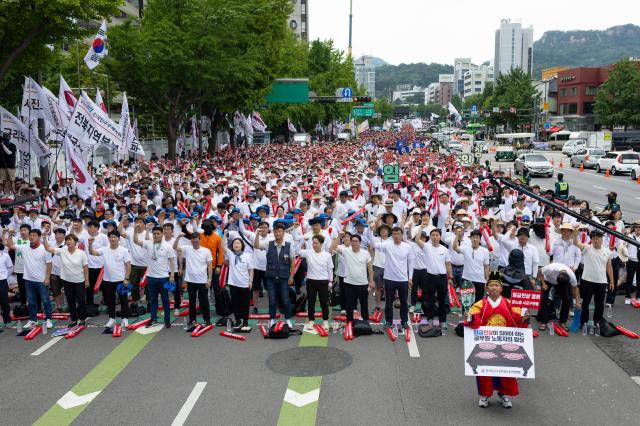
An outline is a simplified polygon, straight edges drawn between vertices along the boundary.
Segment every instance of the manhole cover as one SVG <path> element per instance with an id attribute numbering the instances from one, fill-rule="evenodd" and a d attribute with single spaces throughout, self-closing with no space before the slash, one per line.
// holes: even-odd
<path id="1" fill-rule="evenodd" d="M 273 354 L 266 360 L 266 364 L 269 369 L 277 373 L 288 376 L 305 377 L 322 376 L 339 372 L 352 364 L 352 356 L 346 352 L 335 348 L 315 347 L 300 347 L 278 352 Z"/>

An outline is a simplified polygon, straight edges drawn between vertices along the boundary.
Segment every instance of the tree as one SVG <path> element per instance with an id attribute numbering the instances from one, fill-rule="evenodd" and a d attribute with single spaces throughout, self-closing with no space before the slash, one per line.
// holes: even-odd
<path id="1" fill-rule="evenodd" d="M 456 109 L 460 112 L 463 108 L 462 109 L 463 106 L 462 101 L 459 95 L 454 95 L 451 100 L 451 102 Z"/>
<path id="2" fill-rule="evenodd" d="M 514 129 L 523 124 L 533 122 L 533 113 L 534 103 L 538 100 L 539 94 L 531 83 L 530 77 L 519 68 L 514 68 L 506 74 L 500 74 L 497 78 L 495 84 L 489 89 L 492 93 L 487 97 L 482 108 L 486 111 L 496 107 L 500 108 L 501 113 L 497 114 L 492 114 L 486 125 L 493 126 L 500 124 L 508 124 Z"/>
<path id="3" fill-rule="evenodd" d="M 121 0 L 13 0 L 0 2 L 0 72 L 0 94 L 8 88 L 20 87 L 24 74 L 33 74 L 52 57 L 52 51 L 46 46 L 59 45 L 64 41 L 82 38 L 94 31 L 80 24 L 100 20 L 116 13 Z M 7 100 L 7 93 L 2 97 Z"/>
<path id="4" fill-rule="evenodd" d="M 394 111 L 394 106 L 390 103 L 386 97 L 380 97 L 374 104 L 374 111 L 380 114 L 380 118 L 375 119 L 371 120 L 373 125 L 381 125 L 385 121 L 393 117 Z"/>
<path id="5" fill-rule="evenodd" d="M 596 102 L 594 108 L 594 112 L 602 123 L 608 125 L 611 130 L 615 126 L 623 126 L 636 125 L 640 124 L 640 70 L 638 63 L 630 61 L 629 59 L 623 59 L 617 63 L 610 71 L 608 80 L 601 85 L 596 96 Z"/>
<path id="6" fill-rule="evenodd" d="M 111 30 L 110 36 L 110 55 L 105 62 L 111 74 L 116 78 L 121 88 L 163 119 L 166 124 L 170 159 L 175 157 L 175 144 L 180 123 L 202 106 L 215 112 L 212 127 L 216 130 L 225 114 L 232 114 L 235 110 L 250 111 L 263 99 L 278 72 L 289 58 L 284 48 L 291 32 L 286 23 L 292 6 L 289 0 L 256 0 L 249 2 L 238 0 L 151 0 L 146 4 L 144 17 L 137 26 L 130 22 Z"/>

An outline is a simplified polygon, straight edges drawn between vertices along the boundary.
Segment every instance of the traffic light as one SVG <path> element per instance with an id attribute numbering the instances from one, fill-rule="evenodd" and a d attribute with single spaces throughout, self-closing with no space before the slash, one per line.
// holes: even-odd
<path id="1" fill-rule="evenodd" d="M 357 96 L 352 98 L 354 103 L 372 102 L 371 101 L 371 97 L 367 96 L 357 97 Z"/>

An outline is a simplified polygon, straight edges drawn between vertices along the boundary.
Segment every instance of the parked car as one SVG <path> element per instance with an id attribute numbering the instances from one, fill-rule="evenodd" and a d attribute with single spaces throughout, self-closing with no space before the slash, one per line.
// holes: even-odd
<path id="1" fill-rule="evenodd" d="M 545 156 L 540 154 L 530 154 L 523 154 L 517 157 L 514 164 L 514 172 L 517 174 L 523 173 L 526 168 L 530 176 L 541 176 L 552 177 L 554 173 L 554 169 L 553 166 Z"/>
<path id="2" fill-rule="evenodd" d="M 633 165 L 631 170 L 630 175 L 631 179 L 635 181 L 640 177 L 640 164 L 636 165 Z"/>
<path id="3" fill-rule="evenodd" d="M 570 157 L 577 151 L 584 148 L 587 148 L 587 141 L 583 139 L 571 139 L 564 144 L 562 149 L 562 153 Z"/>
<path id="4" fill-rule="evenodd" d="M 632 151 L 624 151 L 622 152 L 610 152 L 600 158 L 596 165 L 596 172 L 600 173 L 609 170 L 611 174 L 626 173 L 630 173 L 634 165 L 638 165 L 640 161 L 640 154 Z"/>
<path id="5" fill-rule="evenodd" d="M 498 162 L 502 160 L 513 161 L 515 158 L 515 152 L 512 146 L 499 146 L 496 148 L 495 161 Z"/>
<path id="6" fill-rule="evenodd" d="M 585 168 L 595 168 L 598 161 L 602 156 L 606 155 L 606 153 L 603 149 L 597 148 L 583 148 L 576 151 L 573 155 L 570 160 L 570 167 L 579 167 L 582 163 Z"/>
<path id="7" fill-rule="evenodd" d="M 451 140 L 448 144 L 447 149 L 451 152 L 455 151 L 459 152 L 463 152 L 463 148 L 461 144 L 457 141 L 455 140 Z"/>

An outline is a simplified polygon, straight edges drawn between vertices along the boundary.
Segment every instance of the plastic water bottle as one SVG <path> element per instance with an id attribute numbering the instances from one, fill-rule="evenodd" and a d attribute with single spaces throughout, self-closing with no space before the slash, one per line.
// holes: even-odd
<path id="1" fill-rule="evenodd" d="M 444 336 L 446 335 L 447 326 L 448 326 L 447 322 L 443 322 L 442 324 L 441 322 L 441 335 Z"/>
<path id="2" fill-rule="evenodd" d="M 16 330 L 17 334 L 20 334 L 22 332 L 23 328 L 20 320 L 18 320 L 16 326 Z"/>
<path id="3" fill-rule="evenodd" d="M 609 304 L 607 307 L 607 312 L 606 314 L 607 318 L 611 318 L 613 314 L 613 305 Z"/>
<path id="4" fill-rule="evenodd" d="M 589 320 L 587 325 L 588 325 L 589 334 L 592 335 L 594 335 L 595 330 L 594 329 L 594 324 L 592 320 Z"/>
<path id="5" fill-rule="evenodd" d="M 582 333 L 583 336 L 587 336 L 588 334 L 589 326 L 588 322 L 587 324 L 583 324 L 583 328 Z"/>
<path id="6" fill-rule="evenodd" d="M 231 323 L 231 319 L 229 318 L 227 318 L 226 326 L 226 330 L 227 332 L 231 332 L 232 330 Z"/>
<path id="7" fill-rule="evenodd" d="M 596 324 L 594 327 L 594 335 L 596 336 L 600 336 L 600 329 L 599 324 Z"/>
<path id="8" fill-rule="evenodd" d="M 553 325 L 553 323 L 549 323 L 551 324 L 548 324 L 548 327 L 549 333 L 551 336 L 555 335 L 555 331 Z"/>
<path id="9" fill-rule="evenodd" d="M 47 327 L 46 320 L 45 320 L 42 325 L 42 334 L 45 335 L 48 333 Z"/>

